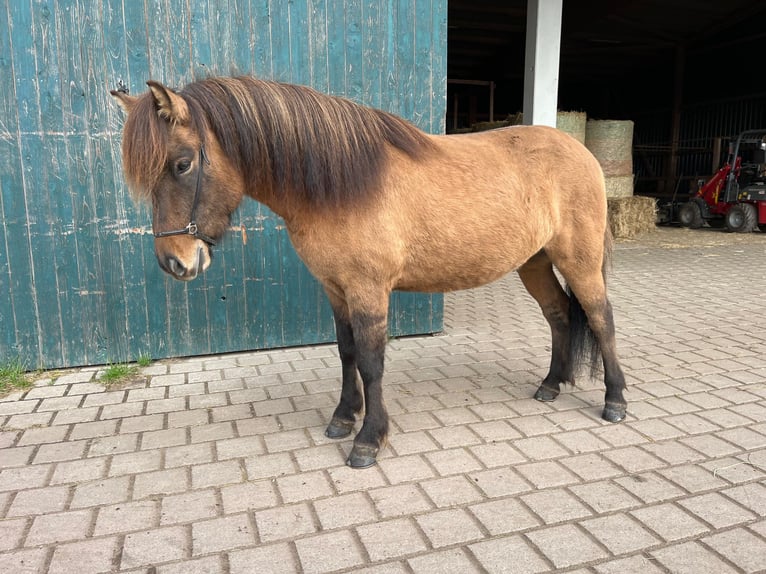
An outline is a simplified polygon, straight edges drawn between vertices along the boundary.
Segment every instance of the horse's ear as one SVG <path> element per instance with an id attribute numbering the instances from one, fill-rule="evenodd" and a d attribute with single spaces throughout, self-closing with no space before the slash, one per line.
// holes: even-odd
<path id="1" fill-rule="evenodd" d="M 130 113 L 138 99 L 137 97 L 131 96 L 124 92 L 115 90 L 111 90 L 110 93 L 126 113 Z"/>
<path id="2" fill-rule="evenodd" d="M 158 82 L 149 80 L 147 83 L 152 93 L 157 110 L 160 116 L 169 121 L 176 123 L 183 124 L 187 122 L 189 118 L 189 112 L 188 107 L 184 99 L 173 91 Z"/>

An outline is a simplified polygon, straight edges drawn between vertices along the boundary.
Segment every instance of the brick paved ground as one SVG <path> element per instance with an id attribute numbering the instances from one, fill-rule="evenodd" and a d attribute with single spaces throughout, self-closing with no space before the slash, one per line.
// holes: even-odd
<path id="1" fill-rule="evenodd" d="M 584 380 L 550 405 L 530 399 L 548 363 L 549 330 L 515 275 L 486 288 L 447 296 L 445 334 L 392 341 L 388 351 L 386 397 L 393 424 L 391 443 L 377 467 L 359 472 L 343 466 L 351 440 L 330 441 L 322 435 L 340 389 L 335 348 L 324 346 L 163 362 L 145 369 L 146 379 L 111 391 L 96 383 L 97 370 L 77 370 L 0 402 L 0 573 L 84 573 L 115 572 L 166 574 L 292 572 L 458 573 L 485 572 L 693 573 L 756 572 L 766 570 L 766 281 L 765 237 L 729 245 L 703 245 L 711 232 L 684 237 L 698 246 L 672 246 L 679 231 L 664 230 L 649 239 L 618 245 L 611 287 L 623 363 L 630 383 L 628 421 L 614 426 L 601 421 L 602 384 Z"/>

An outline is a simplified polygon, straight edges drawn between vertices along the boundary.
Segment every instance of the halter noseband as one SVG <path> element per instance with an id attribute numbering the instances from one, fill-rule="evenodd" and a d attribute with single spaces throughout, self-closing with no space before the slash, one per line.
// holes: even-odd
<path id="1" fill-rule="evenodd" d="M 200 231 L 196 222 L 195 217 L 200 197 L 204 164 L 210 164 L 204 149 L 204 144 L 199 149 L 199 166 L 197 175 L 195 193 L 189 222 L 185 228 L 168 231 L 157 232 L 153 233 L 156 238 L 181 235 L 190 235 L 205 242 L 212 247 L 216 245 L 215 240 Z"/>

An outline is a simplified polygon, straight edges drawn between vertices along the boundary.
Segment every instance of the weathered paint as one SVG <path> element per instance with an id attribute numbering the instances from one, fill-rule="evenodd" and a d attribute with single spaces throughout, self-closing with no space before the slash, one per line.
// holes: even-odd
<path id="1" fill-rule="evenodd" d="M 132 203 L 123 184 L 120 159 L 121 112 L 107 93 L 121 82 L 134 93 L 141 93 L 149 77 L 177 87 L 210 74 L 243 73 L 308 85 L 405 116 L 427 131 L 441 134 L 446 103 L 446 0 L 188 0 L 103 1 L 81 0 L 0 0 L 0 293 L 0 359 L 19 357 L 30 367 L 58 367 L 131 360 L 144 353 L 157 358 L 325 342 L 335 338 L 331 313 L 321 290 L 294 253 L 281 220 L 263 206 L 247 201 L 233 219 L 231 232 L 216 251 L 213 267 L 201 278 L 185 285 L 165 277 L 154 260 L 149 209 Z M 391 302 L 390 321 L 392 335 L 433 332 L 442 328 L 442 296 L 396 294 Z"/>

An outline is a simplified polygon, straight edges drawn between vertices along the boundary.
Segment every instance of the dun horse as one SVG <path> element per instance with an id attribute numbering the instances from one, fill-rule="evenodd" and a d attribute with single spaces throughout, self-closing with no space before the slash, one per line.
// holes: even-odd
<path id="1" fill-rule="evenodd" d="M 134 196 L 152 201 L 156 256 L 162 269 L 178 280 L 191 280 L 208 268 L 215 243 L 226 231 L 230 217 L 245 196 L 261 202 L 283 218 L 296 251 L 324 288 L 333 309 L 342 371 L 342 392 L 325 434 L 334 438 L 349 436 L 361 411 L 365 415 L 347 462 L 352 467 L 370 467 L 386 441 L 389 426 L 382 391 L 389 297 L 392 290 L 439 292 L 477 287 L 515 270 L 549 322 L 553 338 L 550 370 L 534 396 L 540 401 L 553 401 L 563 383 L 572 382 L 580 360 L 589 358 L 593 369 L 602 361 L 606 390 L 603 418 L 614 423 L 626 417 L 625 380 L 617 359 L 613 317 L 604 279 L 611 246 L 602 171 L 595 158 L 576 139 L 548 127 L 511 127 L 482 133 L 450 136 L 429 136 L 398 117 L 304 87 L 241 77 L 204 79 L 176 91 L 150 80 L 149 91 L 137 97 L 111 92 L 127 112 L 122 145 L 124 171 Z M 566 292 L 554 274 L 554 265 L 568 284 Z"/>

